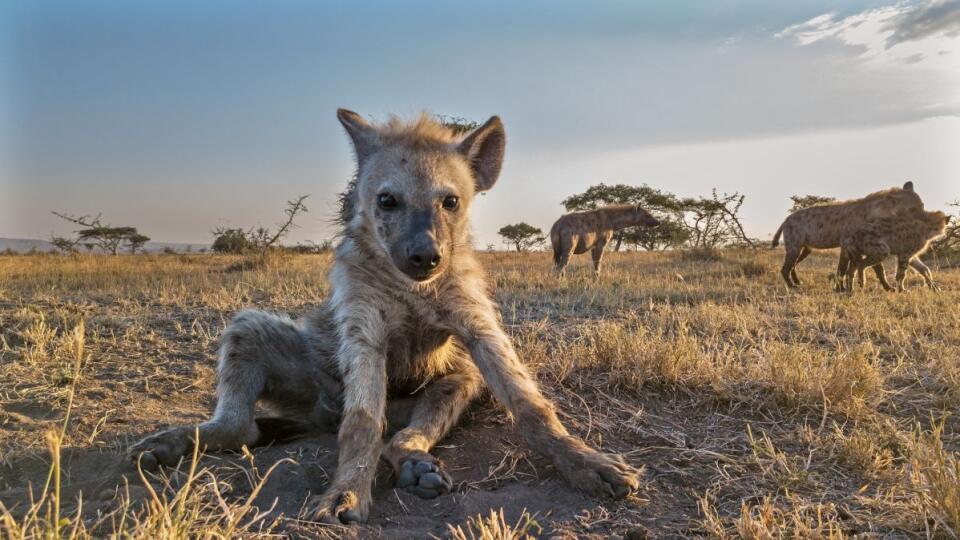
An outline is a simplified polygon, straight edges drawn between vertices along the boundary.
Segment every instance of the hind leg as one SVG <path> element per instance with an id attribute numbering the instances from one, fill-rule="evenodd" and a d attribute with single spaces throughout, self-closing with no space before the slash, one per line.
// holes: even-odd
<path id="1" fill-rule="evenodd" d="M 796 266 L 806 258 L 809 256 L 812 251 L 809 247 L 803 246 L 800 251 L 799 255 L 794 263 L 790 273 L 793 283 L 797 286 L 803 285 L 797 274 L 796 270 Z"/>
<path id="2" fill-rule="evenodd" d="M 572 255 L 575 243 L 573 239 L 561 240 L 558 246 L 555 246 L 555 252 L 554 256 L 556 273 L 559 278 L 565 277 L 565 270 L 569 262 Z"/>
<path id="3" fill-rule="evenodd" d="M 797 262 L 801 250 L 791 246 L 786 248 L 786 251 L 783 265 L 781 269 L 781 274 L 787 286 L 791 288 L 797 287 L 798 283 L 793 282 L 796 275 L 794 268 Z"/>
<path id="4" fill-rule="evenodd" d="M 482 378 L 476 367 L 465 357 L 455 372 L 442 377 L 426 387 L 417 401 L 408 426 L 394 435 L 385 449 L 383 455 L 393 468 L 397 478 L 397 486 L 415 494 L 422 498 L 431 499 L 448 492 L 452 487 L 452 481 L 438 460 L 428 452 L 455 425 L 462 413 L 479 393 L 482 387 Z"/>
<path id="5" fill-rule="evenodd" d="M 303 411 L 301 418 L 308 422 L 314 419 L 311 415 L 319 408 L 330 408 L 330 403 L 336 403 L 336 396 L 325 396 L 321 384 L 325 377 L 302 331 L 288 318 L 253 310 L 238 314 L 223 333 L 219 354 L 217 391 L 218 401 L 212 418 L 198 426 L 181 426 L 162 431 L 147 437 L 130 447 L 129 454 L 132 460 L 140 459 L 143 468 L 152 468 L 158 465 L 175 465 L 181 457 L 193 451 L 195 433 L 199 430 L 200 448 L 208 450 L 229 450 L 256 443 L 261 435 L 254 416 L 257 400 L 263 400 L 281 412 Z"/>

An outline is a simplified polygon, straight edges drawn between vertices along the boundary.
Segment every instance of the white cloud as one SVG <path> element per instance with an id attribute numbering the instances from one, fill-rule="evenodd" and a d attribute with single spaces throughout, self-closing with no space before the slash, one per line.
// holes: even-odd
<path id="1" fill-rule="evenodd" d="M 930 69 L 955 75 L 960 74 L 960 58 L 950 53 L 956 50 L 960 33 L 960 0 L 929 0 L 921 4 L 900 3 L 890 6 L 868 10 L 841 18 L 835 13 L 826 13 L 799 24 L 790 26 L 775 34 L 778 39 L 792 39 L 802 47 L 821 42 L 835 42 L 851 47 L 851 52 L 867 65 Z"/>

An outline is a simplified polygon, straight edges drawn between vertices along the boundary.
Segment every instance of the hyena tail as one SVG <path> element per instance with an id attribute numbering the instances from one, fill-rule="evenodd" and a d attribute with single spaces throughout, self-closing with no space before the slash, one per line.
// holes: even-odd
<path id="1" fill-rule="evenodd" d="M 783 223 L 777 230 L 774 235 L 772 242 L 772 247 L 776 248 L 779 244 L 780 237 L 784 227 Z"/>
<path id="2" fill-rule="evenodd" d="M 280 443 L 287 442 L 298 439 L 317 431 L 315 427 L 308 422 L 280 417 L 257 417 L 255 421 L 260 434 L 255 446 L 263 446 L 273 443 Z"/>

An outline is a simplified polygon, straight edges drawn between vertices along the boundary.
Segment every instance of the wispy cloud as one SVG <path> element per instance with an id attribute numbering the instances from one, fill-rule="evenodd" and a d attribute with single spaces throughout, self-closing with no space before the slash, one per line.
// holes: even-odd
<path id="1" fill-rule="evenodd" d="M 868 63 L 907 66 L 921 66 L 928 69 L 960 70 L 960 61 L 948 54 L 956 49 L 960 30 L 960 0 L 929 0 L 918 4 L 902 3 L 868 10 L 844 17 L 832 12 L 819 15 L 804 22 L 789 26 L 774 35 L 779 39 L 791 39 L 801 46 L 830 41 L 849 46 L 854 55 Z"/>

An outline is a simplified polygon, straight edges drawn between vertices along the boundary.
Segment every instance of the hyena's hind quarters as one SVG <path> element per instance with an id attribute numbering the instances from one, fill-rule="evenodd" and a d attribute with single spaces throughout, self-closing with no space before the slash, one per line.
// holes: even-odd
<path id="1" fill-rule="evenodd" d="M 565 241 L 561 238 L 559 238 L 553 242 L 553 252 L 554 270 L 558 278 L 566 277 L 565 270 L 569 262 L 573 249 L 572 241 Z"/>

